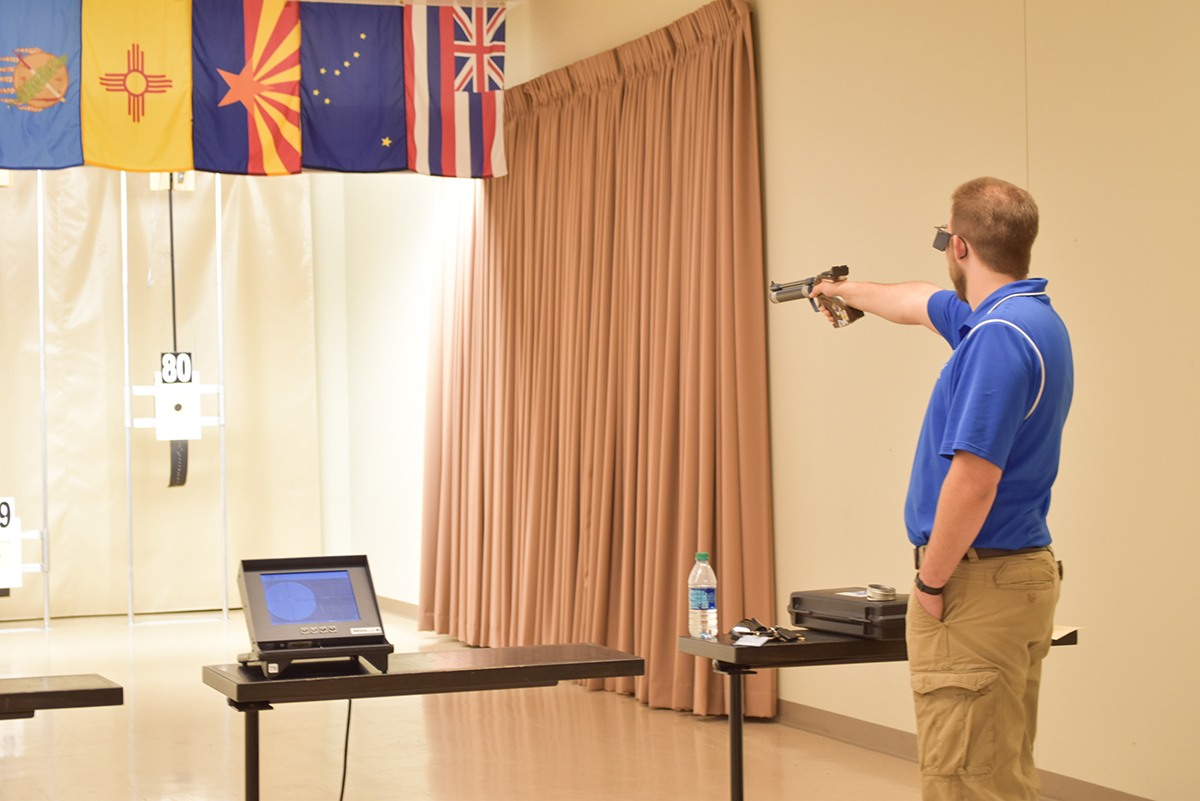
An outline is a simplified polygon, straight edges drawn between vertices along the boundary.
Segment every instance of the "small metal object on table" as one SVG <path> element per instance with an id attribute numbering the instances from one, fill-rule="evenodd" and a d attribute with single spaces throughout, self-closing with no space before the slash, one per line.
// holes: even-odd
<path id="1" fill-rule="evenodd" d="M 679 637 L 678 647 L 681 652 L 713 660 L 714 671 L 730 676 L 729 708 L 731 801 L 744 801 L 743 759 L 744 676 L 757 670 L 816 665 L 831 665 L 907 661 L 907 652 L 905 640 L 877 640 L 812 630 L 803 630 L 804 640 L 796 643 L 769 642 L 761 646 L 736 646 L 726 633 L 711 641 L 688 637 Z M 1077 629 L 1062 628 L 1055 631 L 1053 645 L 1075 645 L 1079 639 Z"/>
<path id="2" fill-rule="evenodd" d="M 226 696 L 230 705 L 245 714 L 245 799 L 255 801 L 259 798 L 259 711 L 272 709 L 272 704 L 282 703 L 553 686 L 560 681 L 642 675 L 646 667 L 642 658 L 596 644 L 558 644 L 552 645 L 464 649 L 391 655 L 386 673 L 376 673 L 358 663 L 353 664 L 325 662 L 292 663 L 279 678 L 265 678 L 261 670 L 230 664 L 203 667 L 202 681 Z"/>
<path id="3" fill-rule="evenodd" d="M 123 687 L 97 674 L 78 674 L 38 677 L 0 678 L 0 719 L 32 718 L 37 710 L 121 705 L 123 701 Z"/>

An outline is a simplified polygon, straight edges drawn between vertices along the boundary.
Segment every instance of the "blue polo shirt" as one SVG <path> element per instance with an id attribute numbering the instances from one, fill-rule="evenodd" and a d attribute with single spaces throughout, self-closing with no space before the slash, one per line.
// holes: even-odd
<path id="1" fill-rule="evenodd" d="M 941 487 L 956 451 L 968 451 L 1003 469 L 994 504 L 972 547 L 1014 549 L 1047 545 L 1052 541 L 1046 522 L 1052 486 L 1058 471 L 1062 431 L 1073 394 L 1073 364 L 1068 331 L 1045 293 L 1046 279 L 1029 279 L 1010 283 L 997 290 L 974 310 L 950 291 L 936 292 L 927 303 L 931 323 L 955 350 L 937 378 L 919 437 L 906 504 L 905 520 L 910 542 L 919 546 L 929 542 Z"/>

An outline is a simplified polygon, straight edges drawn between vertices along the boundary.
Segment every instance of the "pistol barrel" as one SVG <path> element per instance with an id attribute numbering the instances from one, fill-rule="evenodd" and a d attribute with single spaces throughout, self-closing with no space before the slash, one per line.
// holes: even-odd
<path id="1" fill-rule="evenodd" d="M 775 283 L 771 284 L 769 290 L 769 300 L 774 303 L 780 303 L 800 299 L 809 299 L 812 285 L 812 279 L 803 280 L 782 285 Z"/>

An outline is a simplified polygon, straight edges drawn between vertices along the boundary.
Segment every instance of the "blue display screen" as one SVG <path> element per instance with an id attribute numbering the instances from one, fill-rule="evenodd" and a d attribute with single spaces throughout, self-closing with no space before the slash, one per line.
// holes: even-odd
<path id="1" fill-rule="evenodd" d="M 348 571 L 342 570 L 267 574 L 260 575 L 268 613 L 273 625 L 285 625 L 314 622 L 356 621 L 360 619 L 353 587 Z"/>

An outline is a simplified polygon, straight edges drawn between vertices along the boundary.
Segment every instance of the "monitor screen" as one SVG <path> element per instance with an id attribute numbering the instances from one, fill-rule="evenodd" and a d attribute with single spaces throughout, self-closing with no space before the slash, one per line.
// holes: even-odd
<path id="1" fill-rule="evenodd" d="M 359 555 L 243 560 L 237 577 L 250 637 L 256 649 L 269 650 L 351 645 L 357 643 L 386 643 L 382 623 L 366 557 Z"/>
<path id="2" fill-rule="evenodd" d="M 336 622 L 355 621 L 360 620 L 353 587 L 347 570 L 332 571 L 294 572 L 260 575 L 265 602 L 272 624 L 279 625 L 306 622 Z"/>

